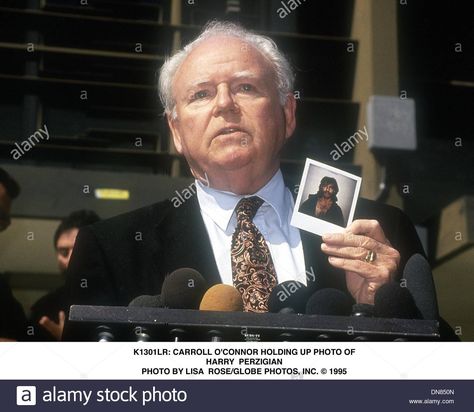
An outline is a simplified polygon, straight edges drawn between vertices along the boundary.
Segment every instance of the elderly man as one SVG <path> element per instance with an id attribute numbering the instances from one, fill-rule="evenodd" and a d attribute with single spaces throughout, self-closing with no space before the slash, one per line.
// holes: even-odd
<path id="1" fill-rule="evenodd" d="M 408 256 L 422 250 L 412 224 L 399 210 L 360 198 L 353 222 L 344 233 L 319 237 L 289 226 L 294 202 L 280 171 L 280 151 L 295 129 L 296 104 L 293 94 L 293 75 L 289 63 L 270 39 L 250 32 L 235 24 L 214 22 L 206 27 L 200 36 L 169 59 L 162 67 L 159 84 L 161 97 L 177 151 L 185 157 L 196 180 L 196 195 L 178 207 L 166 201 L 101 222 L 80 231 L 70 264 L 70 286 L 73 303 L 124 305 L 140 294 L 159 294 L 165 276 L 180 267 L 190 267 L 199 271 L 211 285 L 218 283 L 234 285 L 242 295 L 245 311 L 263 312 L 268 310 L 267 299 L 275 285 L 286 280 L 299 280 L 313 290 L 330 286 L 343 290 L 360 303 L 373 303 L 376 290 L 385 283 L 398 278 Z"/>

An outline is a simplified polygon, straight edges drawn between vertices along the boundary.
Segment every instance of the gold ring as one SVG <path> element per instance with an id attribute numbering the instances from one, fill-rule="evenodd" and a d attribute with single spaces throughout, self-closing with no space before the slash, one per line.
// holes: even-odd
<path id="1" fill-rule="evenodd" d="M 373 263 L 377 257 L 375 252 L 371 250 L 370 249 L 365 257 L 365 262 L 369 263 Z"/>

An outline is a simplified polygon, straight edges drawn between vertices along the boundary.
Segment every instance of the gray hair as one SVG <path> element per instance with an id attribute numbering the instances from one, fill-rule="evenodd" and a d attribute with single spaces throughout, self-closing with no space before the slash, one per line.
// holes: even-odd
<path id="1" fill-rule="evenodd" d="M 256 34 L 248 30 L 237 24 L 229 22 L 211 21 L 204 28 L 201 34 L 193 41 L 167 59 L 161 68 L 158 83 L 159 95 L 166 114 L 176 118 L 175 101 L 172 89 L 174 77 L 184 61 L 195 47 L 203 41 L 216 36 L 225 36 L 237 38 L 252 46 L 262 54 L 269 62 L 273 68 L 275 74 L 276 82 L 281 104 L 284 105 L 287 99 L 288 94 L 293 92 L 294 78 L 294 73 L 290 64 L 286 57 L 281 53 L 273 40 L 265 36 Z"/>

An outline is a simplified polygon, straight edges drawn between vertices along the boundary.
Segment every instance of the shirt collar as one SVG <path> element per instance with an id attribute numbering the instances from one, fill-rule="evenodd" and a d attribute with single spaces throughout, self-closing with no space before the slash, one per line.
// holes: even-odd
<path id="1" fill-rule="evenodd" d="M 216 190 L 203 184 L 198 180 L 196 180 L 196 192 L 201 210 L 213 220 L 223 231 L 227 231 L 237 203 L 244 197 L 254 196 L 258 196 L 264 200 L 262 207 L 266 204 L 272 207 L 279 219 L 280 227 L 287 218 L 291 205 L 285 201 L 285 191 L 287 190 L 284 184 L 283 177 L 279 169 L 269 182 L 254 194 L 246 196 L 239 195 L 229 192 Z"/>

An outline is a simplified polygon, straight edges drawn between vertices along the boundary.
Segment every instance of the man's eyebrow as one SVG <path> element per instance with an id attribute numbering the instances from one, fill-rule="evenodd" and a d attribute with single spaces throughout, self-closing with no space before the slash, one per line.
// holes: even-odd
<path id="1" fill-rule="evenodd" d="M 189 85 L 188 90 L 192 88 L 193 88 L 209 84 L 212 82 L 209 80 L 200 79 L 193 82 Z"/>
<path id="2" fill-rule="evenodd" d="M 239 80 L 244 79 L 252 79 L 257 80 L 261 79 L 261 76 L 260 76 L 255 73 L 251 71 L 243 71 L 235 73 L 231 77 L 231 81 Z M 213 83 L 211 80 L 205 79 L 199 79 L 189 85 L 186 89 L 186 95 L 187 95 L 194 89 L 212 84 Z"/>
<path id="3" fill-rule="evenodd" d="M 238 80 L 244 78 L 257 79 L 262 77 L 258 75 L 251 71 L 242 71 L 236 73 L 231 76 L 231 81 L 236 80 Z M 188 90 L 198 87 L 214 83 L 211 80 L 207 79 L 198 79 L 189 85 Z"/>
<path id="4" fill-rule="evenodd" d="M 258 79 L 262 77 L 253 72 L 249 71 L 242 71 L 236 73 L 232 76 L 232 80 L 247 79 Z"/>

